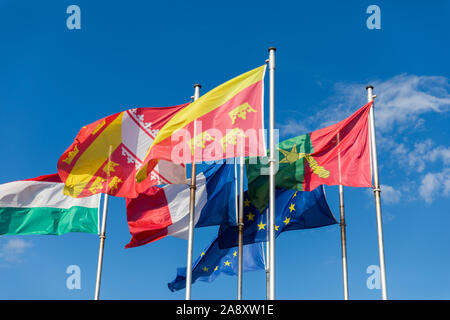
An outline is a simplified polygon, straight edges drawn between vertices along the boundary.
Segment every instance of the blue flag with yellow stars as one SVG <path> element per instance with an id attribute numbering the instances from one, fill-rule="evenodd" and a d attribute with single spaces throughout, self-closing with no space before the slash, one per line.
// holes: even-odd
<path id="1" fill-rule="evenodd" d="M 336 224 L 338 224 L 332 213 L 326 200 L 323 185 L 312 191 L 306 192 L 284 189 L 276 189 L 276 214 L 275 221 L 276 237 L 282 232 L 292 230 L 315 228 Z M 192 278 L 194 283 L 197 280 L 211 282 L 221 273 L 232 275 L 237 275 L 238 247 L 237 249 L 238 230 L 237 226 L 222 225 L 219 231 L 219 235 L 196 260 L 193 266 Z M 249 202 L 246 191 L 244 197 L 244 225 L 243 268 L 244 272 L 256 270 L 264 268 L 264 257 L 263 242 L 267 240 L 268 231 L 267 224 L 268 212 L 267 208 L 261 213 Z M 167 285 L 172 292 L 186 287 L 186 268 L 177 268 L 177 278 Z"/>
<path id="2" fill-rule="evenodd" d="M 208 282 L 212 282 L 219 274 L 224 273 L 230 275 L 237 275 L 238 267 L 238 248 L 220 249 L 219 244 L 219 238 L 215 238 L 213 242 L 205 249 L 193 264 L 192 279 L 193 284 L 196 280 Z M 264 257 L 264 244 L 261 242 L 245 245 L 243 247 L 243 272 L 259 270 L 265 268 Z M 172 292 L 185 288 L 186 284 L 186 268 L 178 268 L 176 278 L 167 285 Z"/>
<path id="3" fill-rule="evenodd" d="M 322 185 L 310 192 L 297 191 L 288 189 L 276 189 L 275 210 L 275 234 L 276 238 L 280 233 L 287 231 L 294 230 L 316 228 L 331 225 L 338 223 L 334 217 L 327 203 L 323 186 Z M 260 213 L 251 203 L 248 199 L 247 192 L 244 195 L 244 222 L 243 243 L 246 244 L 267 241 L 268 231 L 268 208 Z M 228 248 L 237 246 L 238 230 L 238 226 L 222 225 L 219 231 L 219 244 L 220 248 Z"/>

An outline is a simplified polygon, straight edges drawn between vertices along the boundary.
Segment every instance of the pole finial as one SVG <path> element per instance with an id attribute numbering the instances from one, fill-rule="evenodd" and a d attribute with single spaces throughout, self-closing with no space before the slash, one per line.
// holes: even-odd
<path id="1" fill-rule="evenodd" d="M 268 52 L 269 50 L 269 52 L 273 50 L 274 51 L 276 51 L 276 47 L 269 47 Z"/>
<path id="2" fill-rule="evenodd" d="M 199 84 L 194 84 L 194 88 L 198 87 L 201 88 L 201 85 Z"/>
<path id="3" fill-rule="evenodd" d="M 366 88 L 366 90 L 375 88 L 371 85 L 367 85 Z"/>

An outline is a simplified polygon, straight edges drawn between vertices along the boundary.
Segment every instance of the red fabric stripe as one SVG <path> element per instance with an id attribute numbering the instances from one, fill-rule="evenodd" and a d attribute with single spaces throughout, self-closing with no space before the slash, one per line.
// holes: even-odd
<path id="1" fill-rule="evenodd" d="M 127 220 L 132 238 L 125 248 L 140 246 L 161 239 L 167 235 L 167 227 L 171 225 L 172 222 L 167 200 L 163 188 L 160 188 L 153 186 L 145 194 L 141 194 L 136 198 L 131 199 L 127 198 L 126 200 L 127 214 Z"/>
<path id="2" fill-rule="evenodd" d="M 62 183 L 62 182 L 58 174 L 54 173 L 56 174 L 43 175 L 33 178 L 22 180 L 23 181 L 40 181 L 49 182 Z"/>

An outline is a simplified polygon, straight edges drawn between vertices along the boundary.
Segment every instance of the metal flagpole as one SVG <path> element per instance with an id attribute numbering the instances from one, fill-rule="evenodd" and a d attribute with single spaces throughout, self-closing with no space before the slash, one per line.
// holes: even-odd
<path id="1" fill-rule="evenodd" d="M 269 236 L 269 228 L 267 228 L 267 233 L 265 245 L 266 251 L 265 267 L 266 275 L 266 300 L 269 300 L 270 292 L 270 276 L 269 259 L 270 255 Z M 269 223 L 269 214 L 267 214 L 266 217 L 266 224 L 268 227 Z"/>
<path id="2" fill-rule="evenodd" d="M 234 178 L 235 184 L 235 212 L 236 226 L 239 226 L 239 199 L 238 201 L 239 193 L 237 166 L 237 163 L 238 159 L 236 156 L 234 159 L 234 168 L 235 180 Z M 238 300 L 239 298 L 239 285 L 240 281 L 239 276 L 239 272 L 238 275 Z"/>
<path id="3" fill-rule="evenodd" d="M 243 267 L 243 235 L 244 219 L 243 221 L 244 215 L 244 158 L 242 155 L 240 158 L 240 176 L 239 187 L 239 206 L 238 239 L 238 247 L 239 251 L 238 256 L 238 300 L 242 300 L 242 289 Z"/>
<path id="4" fill-rule="evenodd" d="M 370 143 L 371 149 L 372 170 L 373 174 L 374 186 L 374 190 L 376 211 L 377 227 L 378 239 L 379 255 L 380 269 L 381 281 L 382 299 L 387 301 L 386 274 L 385 265 L 384 248 L 383 233 L 382 226 L 381 203 L 381 192 L 379 180 L 377 157 L 376 142 L 375 128 L 374 117 L 374 105 L 370 108 L 369 117 Z M 368 96 L 368 102 L 373 101 L 376 96 L 373 93 L 373 86 L 369 85 L 366 88 Z"/>
<path id="5" fill-rule="evenodd" d="M 337 135 L 338 153 L 339 177 L 339 196 L 340 218 L 341 241 L 342 261 L 343 282 L 344 294 L 344 300 L 349 300 L 348 287 L 348 274 L 347 259 L 346 236 L 345 212 L 344 205 L 344 192 L 341 179 L 341 170 L 340 147 L 340 134 L 338 131 Z"/>
<path id="6" fill-rule="evenodd" d="M 344 293 L 344 299 L 349 301 L 348 286 L 348 276 L 347 259 L 346 236 L 345 212 L 344 207 L 344 195 L 343 186 L 339 184 L 339 195 L 340 217 L 341 240 L 342 260 L 343 281 Z"/>
<path id="7" fill-rule="evenodd" d="M 101 199 L 101 193 L 98 200 L 97 220 L 98 226 L 98 236 L 100 236 L 101 229 L 100 228 L 100 224 L 101 220 L 100 215 Z"/>
<path id="8" fill-rule="evenodd" d="M 237 174 L 237 158 L 234 158 L 235 179 L 235 209 L 236 223 L 238 226 L 239 220 L 239 203 L 238 199 L 239 191 L 238 181 Z"/>
<path id="9" fill-rule="evenodd" d="M 268 226 L 269 230 L 269 300 L 275 300 L 275 160 L 275 115 L 274 113 L 275 109 L 275 54 L 276 48 L 270 46 L 269 51 L 269 73 L 270 77 L 269 94 L 269 145 L 270 147 L 269 156 L 269 208 L 270 222 Z"/>
<path id="10" fill-rule="evenodd" d="M 108 194 L 104 194 L 103 212 L 101 232 L 99 236 L 100 240 L 99 256 L 98 257 L 97 275 L 96 282 L 95 295 L 94 299 L 99 300 L 100 289 L 101 281 L 102 266 L 103 260 L 104 244 L 106 236 L 105 237 L 106 227 L 106 223 L 108 204 Z"/>
<path id="11" fill-rule="evenodd" d="M 195 214 L 195 203 L 196 181 L 196 167 L 195 158 L 193 158 L 191 166 L 191 172 L 190 195 L 189 218 L 189 229 L 188 244 L 187 255 L 186 278 L 186 295 L 185 299 L 190 301 L 191 297 L 192 275 L 192 267 L 193 245 L 194 230 Z M 199 98 L 201 85 L 196 83 L 194 86 L 194 102 Z M 196 123 L 194 120 L 194 138 L 196 135 Z"/>
<path id="12" fill-rule="evenodd" d="M 107 189 L 104 195 L 102 222 L 101 231 L 99 235 L 100 242 L 98 259 L 97 274 L 95 292 L 94 300 L 99 300 L 101 280 L 102 269 L 103 259 L 104 245 L 106 237 L 106 225 L 108 205 L 108 199 L 109 195 L 107 194 L 108 190 L 108 184 Z M 112 148 L 110 145 L 108 158 L 109 160 L 112 152 Z M 109 170 L 106 182 L 108 183 L 109 177 Z"/>

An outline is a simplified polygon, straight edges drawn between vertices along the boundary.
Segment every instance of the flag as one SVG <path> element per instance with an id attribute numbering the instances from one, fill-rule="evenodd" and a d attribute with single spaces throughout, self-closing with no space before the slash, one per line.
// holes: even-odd
<path id="1" fill-rule="evenodd" d="M 145 180 L 158 161 L 165 160 L 180 163 L 185 163 L 217 160 L 242 156 L 262 156 L 266 154 L 264 141 L 263 88 L 265 70 L 266 66 L 264 65 L 241 75 L 215 88 L 199 98 L 170 119 L 159 132 L 152 144 L 142 167 L 137 173 L 136 178 L 139 182 Z"/>
<path id="2" fill-rule="evenodd" d="M 307 191 L 313 190 L 321 184 L 332 185 L 342 185 L 354 187 L 372 187 L 371 176 L 368 116 L 373 102 L 370 102 L 346 119 L 337 123 L 310 133 L 289 139 L 282 142 L 277 146 L 279 159 L 279 166 L 276 176 L 276 187 Z M 256 163 L 251 163 L 248 158 L 246 168 L 249 187 L 249 197 L 253 204 L 261 210 L 267 206 L 269 191 L 269 175 L 261 175 L 262 170 L 267 168 L 268 164 L 261 164 L 257 159 L 253 158 Z"/>
<path id="3" fill-rule="evenodd" d="M 141 194 L 136 198 L 126 200 L 128 225 L 132 238 L 125 248 L 140 246 L 159 239 L 169 235 L 185 239 L 188 237 L 190 189 L 188 184 L 173 184 L 162 187 L 151 187 L 145 194 Z M 224 163 L 210 166 L 207 170 L 197 175 L 197 184 L 195 200 L 195 227 L 200 227 L 224 224 L 235 224 L 235 215 L 230 213 L 235 212 L 234 166 Z"/>
<path id="4" fill-rule="evenodd" d="M 216 237 L 213 241 L 201 254 L 196 260 L 193 265 L 192 278 L 192 284 L 197 280 L 202 281 L 211 282 L 222 273 L 229 275 L 237 275 L 238 271 L 238 247 L 227 249 L 221 249 L 219 246 L 220 239 Z M 261 242 L 245 245 L 243 247 L 243 258 L 242 260 L 243 272 L 260 270 L 265 268 L 264 249 L 264 244 Z M 186 287 L 186 268 L 178 268 L 176 277 L 172 282 L 168 283 L 168 287 L 172 292 L 180 290 Z"/>
<path id="5" fill-rule="evenodd" d="M 276 189 L 276 199 L 275 236 L 278 237 L 281 233 L 286 231 L 321 227 L 337 223 L 326 201 L 323 185 L 310 192 L 304 192 L 286 189 Z M 232 275 L 237 275 L 238 259 L 238 226 L 223 223 L 218 235 L 210 245 L 202 252 L 193 265 L 192 278 L 194 283 L 197 280 L 211 282 L 221 273 Z M 243 272 L 264 269 L 264 254 L 263 242 L 267 240 L 268 231 L 267 222 L 267 210 L 261 213 L 251 204 L 245 193 L 244 204 L 243 259 Z M 176 278 L 168 286 L 172 292 L 186 287 L 186 268 L 178 268 Z"/>
<path id="6" fill-rule="evenodd" d="M 293 230 L 316 228 L 336 224 L 338 224 L 332 213 L 327 203 L 323 185 L 310 192 L 305 192 L 287 189 L 276 189 L 275 212 L 275 235 L 276 237 L 283 232 Z M 243 243 L 247 244 L 264 241 L 267 241 L 268 231 L 268 208 L 260 213 L 257 208 L 253 206 L 248 198 L 246 192 L 244 200 L 244 220 Z M 219 231 L 220 237 L 220 242 L 219 244 L 221 248 L 229 248 L 237 245 L 238 233 L 238 226 L 222 225 Z"/>
<path id="7" fill-rule="evenodd" d="M 63 195 L 63 191 L 64 185 L 57 174 L 52 174 L 30 179 L 11 182 L 0 185 L 0 235 L 16 235 L 39 234 L 59 235 L 72 232 L 98 233 L 98 210 L 100 198 L 100 194 L 80 199 L 76 199 Z"/>
<path id="8" fill-rule="evenodd" d="M 153 185 L 185 182 L 185 167 L 166 161 L 161 161 L 150 174 L 151 178 L 147 180 L 145 185 L 136 186 L 135 177 L 136 172 L 141 166 L 147 151 L 160 129 L 178 112 L 184 109 L 188 104 L 178 106 L 157 108 L 136 108 L 117 113 L 99 120 L 84 127 L 80 130 L 73 143 L 63 154 L 58 161 L 58 172 L 65 185 L 64 194 L 74 197 L 84 197 L 99 193 L 105 193 L 115 196 L 132 198 L 137 196 L 139 192 Z"/>

